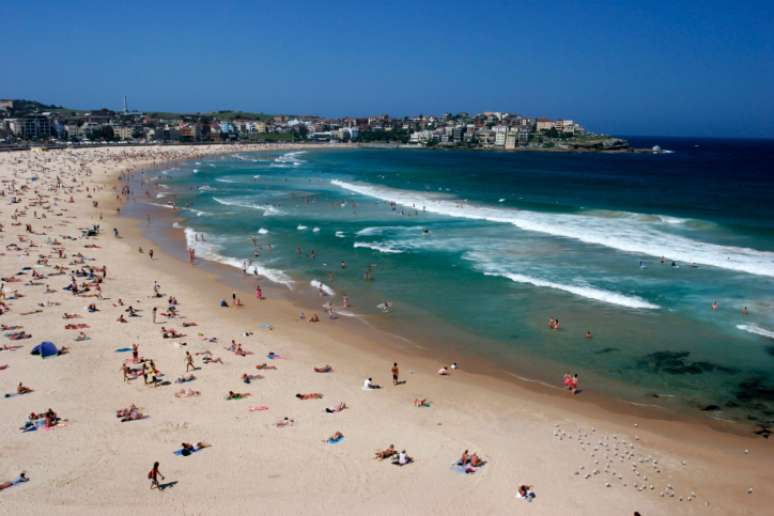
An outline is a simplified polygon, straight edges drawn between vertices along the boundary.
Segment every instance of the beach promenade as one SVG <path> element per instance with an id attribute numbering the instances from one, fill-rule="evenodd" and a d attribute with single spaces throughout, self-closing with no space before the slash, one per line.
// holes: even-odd
<path id="1" fill-rule="evenodd" d="M 298 321 L 298 310 L 283 298 L 256 299 L 254 280 L 236 290 L 214 271 L 161 251 L 143 235 L 143 223 L 117 213 L 132 192 L 125 191 L 127 174 L 173 162 L 235 151 L 232 146 L 105 148 L 0 153 L 0 269 L 2 273 L 0 383 L 0 427 L 0 515 L 67 514 L 511 514 L 556 515 L 758 515 L 767 513 L 774 498 L 771 442 L 755 436 L 720 432 L 693 422 L 614 413 L 558 389 L 556 394 L 473 374 L 460 367 L 443 376 L 436 372 L 446 364 L 413 354 L 409 346 L 392 346 L 373 332 L 366 337 L 340 320 Z M 240 146 L 239 151 L 303 149 L 302 145 Z M 161 489 L 152 489 L 148 472 L 159 461 Z M 456 465 L 465 450 L 480 457 L 482 464 Z M 532 502 L 516 496 L 520 485 L 531 486 Z M 375 457 L 394 445 L 395 456 Z M 38 350 L 47 358 L 30 353 L 42 342 L 51 342 Z M 398 386 L 393 383 L 393 363 L 398 363 Z M 364 389 L 367 377 L 382 388 Z M 403 452 L 413 460 L 394 465 Z M 185 442 L 194 447 L 179 454 Z"/>

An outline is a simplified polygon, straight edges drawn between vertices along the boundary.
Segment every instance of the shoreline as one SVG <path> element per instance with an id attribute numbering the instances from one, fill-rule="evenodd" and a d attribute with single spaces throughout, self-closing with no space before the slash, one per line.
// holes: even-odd
<path id="1" fill-rule="evenodd" d="M 99 452 L 105 439 L 142 439 L 143 453 L 126 454 L 110 445 L 108 457 L 118 456 L 120 465 L 137 464 L 118 476 L 128 492 L 118 492 L 110 506 L 127 513 L 141 507 L 167 514 L 177 509 L 166 508 L 139 478 L 151 457 L 146 453 L 166 449 L 146 440 L 154 436 L 164 442 L 195 429 L 215 446 L 203 469 L 194 462 L 176 465 L 163 454 L 162 469 L 178 476 L 182 485 L 165 496 L 199 510 L 225 512 L 253 506 L 256 500 L 275 511 L 315 514 L 332 511 L 385 514 L 397 512 L 448 513 L 450 506 L 462 510 L 501 513 L 524 503 L 513 499 L 514 484 L 520 481 L 536 484 L 540 514 L 618 514 L 635 509 L 648 513 L 691 514 L 700 509 L 709 514 L 754 514 L 762 510 L 772 492 L 768 467 L 773 452 L 767 441 L 718 431 L 687 422 L 611 412 L 593 400 L 562 398 L 467 371 L 465 366 L 448 377 L 434 375 L 439 361 L 417 356 L 416 350 L 392 350 L 388 358 L 369 332 L 355 331 L 355 321 L 341 320 L 313 325 L 297 322 L 295 305 L 283 298 L 257 303 L 244 291 L 246 309 L 217 309 L 217 299 L 228 298 L 233 288 L 223 281 L 222 271 L 201 267 L 193 275 L 185 262 L 162 250 L 152 261 L 136 252 L 137 245 L 148 246 L 140 221 L 100 211 L 119 205 L 109 187 L 98 194 L 102 208 L 94 210 L 81 191 L 77 224 L 94 223 L 118 227 L 124 238 L 116 239 L 104 231 L 98 260 L 110 259 L 113 297 L 146 300 L 154 279 L 181 299 L 183 310 L 207 332 L 244 341 L 248 349 L 288 353 L 277 374 L 258 382 L 259 397 L 280 410 L 256 425 L 238 422 L 254 419 L 213 395 L 211 391 L 237 385 L 230 364 L 216 371 L 206 366 L 195 386 L 210 396 L 192 401 L 207 414 L 190 414 L 183 401 L 172 399 L 170 390 L 121 385 L 116 354 L 74 343 L 72 353 L 59 361 L 89 359 L 75 370 L 112 359 L 110 363 L 93 367 L 96 377 L 85 382 L 108 387 L 94 404 L 101 407 L 132 396 L 151 411 L 150 429 L 139 435 L 97 414 L 95 424 L 107 428 L 89 437 Z M 665 475 L 657 481 L 661 491 L 669 482 L 680 494 L 659 496 L 659 489 L 632 489 L 634 480 L 613 486 L 575 473 L 580 463 L 595 467 L 584 446 L 577 446 L 580 437 L 599 431 L 606 445 L 621 438 L 641 457 L 659 456 Z M 65 507 L 82 512 L 106 507 L 80 473 L 85 464 L 69 466 L 73 494 L 54 489 L 42 496 L 44 486 L 31 484 L 0 495 L 19 514 Z M 164 369 L 180 370 L 182 351 L 145 330 L 133 330 L 142 320 L 118 329 L 122 344 L 139 337 Z M 385 440 L 397 441 L 419 460 L 409 471 L 371 463 L 368 454 Z M 294 389 L 316 387 L 325 392 L 327 405 L 339 398 L 353 404 L 335 422 L 317 414 L 323 405 L 291 400 Z M 447 472 L 446 467 L 463 446 L 479 450 L 492 463 L 469 479 Z M 384 386 L 394 356 L 407 374 L 408 385 L 369 393 L 357 392 L 363 377 L 371 375 Z M 229 471 L 254 468 L 254 461 L 270 463 L 285 481 L 263 477 L 265 486 L 248 486 L 241 477 L 219 478 Z M 322 437 L 338 426 L 347 435 L 348 443 L 332 452 L 308 444 L 312 436 Z M 13 387 L 8 374 L 18 368 L 34 377 L 34 369 L 25 370 L 28 355 L 2 353 L 0 362 L 13 360 L 12 369 L 0 373 L 4 389 Z M 272 429 L 267 422 L 286 414 L 299 419 L 298 429 Z M 55 466 L 49 473 L 28 466 L 32 479 L 60 485 Z M 25 445 L 7 450 L 16 464 L 39 453 Z M 244 436 L 256 443 L 269 438 L 277 450 L 240 448 Z M 107 186 L 120 184 L 118 177 L 129 170 L 105 169 L 101 178 Z M 335 366 L 335 375 L 313 375 L 310 365 L 327 361 Z M 87 422 L 84 416 L 54 435 L 65 446 L 68 433 Z M 431 410 L 411 408 L 410 399 L 422 395 L 434 401 Z M 22 438 L 7 429 L 3 427 L 2 439 L 12 446 Z M 270 319 L 274 331 L 255 330 L 256 323 Z M 214 481 L 226 495 L 211 501 Z M 214 351 L 231 362 L 240 360 L 212 345 Z M 292 486 L 303 481 L 308 491 L 300 496 Z M 148 161 L 130 164 L 134 171 L 148 169 Z M 113 315 L 100 324 L 107 330 L 114 329 Z M 255 337 L 238 337 L 245 327 L 255 331 Z M 188 345 L 195 349 L 203 345 L 191 334 Z M 242 365 L 243 370 L 259 359 L 257 354 Z M 748 495 L 742 485 L 755 486 L 755 495 Z M 39 389 L 57 398 L 56 388 Z M 190 467 L 197 467 L 200 478 L 190 476 Z M 300 464 L 307 466 L 295 476 L 291 472 Z M 34 341 L 45 332 L 37 328 Z M 67 407 L 77 415 L 77 404 Z M 14 408 L 14 418 L 25 411 Z M 240 432 L 234 433 L 234 415 Z M 286 458 L 281 463 L 267 456 Z"/>
<path id="2" fill-rule="evenodd" d="M 419 332 L 417 328 L 401 327 L 401 320 L 363 314 L 352 317 L 340 317 L 335 325 L 342 326 L 367 343 L 359 345 L 376 356 L 383 344 L 422 358 L 429 364 L 440 366 L 444 363 L 460 362 L 465 364 L 466 370 L 501 385 L 515 384 L 519 389 L 548 395 L 563 404 L 566 400 L 566 390 L 559 383 L 560 365 L 549 360 L 530 357 L 530 361 L 539 361 L 541 374 L 537 374 L 533 364 L 514 370 L 518 364 L 502 364 L 495 357 L 471 353 L 472 343 L 486 340 L 461 327 L 423 312 L 422 319 L 429 319 L 428 328 L 444 328 L 444 338 L 434 336 L 432 331 Z M 583 380 L 584 394 L 563 408 L 582 413 L 590 404 L 601 411 L 600 416 L 632 415 L 646 419 L 676 421 L 705 427 L 710 430 L 744 436 L 749 436 L 762 427 L 754 422 L 724 417 L 711 411 L 703 411 L 702 406 L 670 403 L 672 397 L 662 395 L 660 403 L 655 392 L 653 401 L 645 395 L 638 398 L 593 390 L 593 381 Z M 181 266 L 190 267 L 185 258 L 186 243 L 185 226 L 172 226 L 182 218 L 175 209 L 162 208 L 156 204 L 135 199 L 123 205 L 131 207 L 131 213 L 127 216 L 139 226 L 145 226 L 138 237 L 146 248 L 151 242 Z M 320 299 L 306 281 L 296 282 L 297 288 L 290 290 L 285 286 L 261 276 L 262 290 L 272 292 L 272 299 L 279 297 L 288 304 L 287 310 L 291 315 L 301 313 L 322 312 Z M 217 275 L 233 289 L 239 290 L 243 298 L 249 299 L 254 293 L 245 285 L 255 283 L 254 276 L 245 276 L 237 267 L 219 262 L 197 257 L 197 266 Z M 623 389 L 628 386 L 620 380 L 607 379 L 611 386 Z M 142 223 L 149 212 L 154 222 L 152 229 Z M 162 189 L 150 189 L 152 196 Z M 412 305 L 410 312 L 421 309 Z M 449 342 L 449 336 L 454 334 L 454 342 Z M 518 388 L 513 396 L 518 397 Z"/>

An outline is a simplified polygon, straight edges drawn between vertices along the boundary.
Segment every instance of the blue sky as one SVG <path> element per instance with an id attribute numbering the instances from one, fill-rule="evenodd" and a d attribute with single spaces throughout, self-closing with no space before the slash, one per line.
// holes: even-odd
<path id="1" fill-rule="evenodd" d="M 389 113 L 394 115 L 493 110 L 578 119 L 594 130 L 621 134 L 774 137 L 774 2 L 683 2 L 443 1 L 388 2 L 346 1 L 323 2 L 199 1 L 112 2 L 3 0 L 0 4 L 0 98 L 27 98 L 74 107 L 119 107 L 126 93 L 131 107 L 141 110 L 196 111 L 231 109 L 326 115 Z"/>

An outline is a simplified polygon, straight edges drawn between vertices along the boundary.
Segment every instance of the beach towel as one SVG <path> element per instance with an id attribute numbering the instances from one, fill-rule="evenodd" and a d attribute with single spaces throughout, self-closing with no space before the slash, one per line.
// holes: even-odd
<path id="1" fill-rule="evenodd" d="M 483 463 L 476 467 L 471 466 L 470 464 L 465 465 L 461 465 L 457 462 L 451 465 L 451 469 L 456 472 L 462 474 L 471 474 L 475 473 L 487 463 Z"/>
<path id="2" fill-rule="evenodd" d="M 326 440 L 326 443 L 330 445 L 335 445 L 340 443 L 343 442 L 344 438 L 344 436 L 341 436 L 336 439 L 334 439 L 330 438 Z"/>
<path id="3" fill-rule="evenodd" d="M 184 453 L 184 451 L 181 447 L 181 449 L 175 451 L 174 454 L 178 456 L 182 456 L 184 457 L 197 452 L 201 451 L 203 448 L 194 448 L 193 450 L 189 450 L 189 452 Z"/>
<path id="4" fill-rule="evenodd" d="M 127 347 L 122 347 L 124 348 L 119 348 L 115 349 L 115 352 L 123 353 L 132 351 L 132 349 Z"/>
<path id="5" fill-rule="evenodd" d="M 250 412 L 261 411 L 265 411 L 269 409 L 269 407 L 265 405 L 253 405 L 255 406 L 250 406 L 249 409 Z"/>

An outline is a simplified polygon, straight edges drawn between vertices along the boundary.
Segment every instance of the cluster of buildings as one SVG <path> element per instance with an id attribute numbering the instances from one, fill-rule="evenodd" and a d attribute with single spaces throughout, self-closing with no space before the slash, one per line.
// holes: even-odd
<path id="1" fill-rule="evenodd" d="M 487 112 L 470 116 L 465 113 L 455 115 L 447 114 L 441 117 L 419 117 L 412 120 L 417 127 L 410 133 L 409 142 L 413 144 L 425 145 L 495 147 L 511 150 L 521 146 L 540 145 L 586 136 L 587 132 L 580 124 L 572 120 L 552 120 L 499 112 Z"/>
<path id="2" fill-rule="evenodd" d="M 418 116 L 394 118 L 387 115 L 364 117 L 323 118 L 318 116 L 272 116 L 235 112 L 222 112 L 199 114 L 142 113 L 129 110 L 125 101 L 123 110 L 74 111 L 29 101 L 0 100 L 0 142 L 7 143 L 35 141 L 82 142 L 122 141 L 131 142 L 213 142 L 262 141 L 385 142 L 421 146 L 451 146 L 512 149 L 519 147 L 541 146 L 546 147 L 591 137 L 580 124 L 572 120 L 552 120 L 499 112 L 486 112 L 473 115 L 466 113 Z"/>

